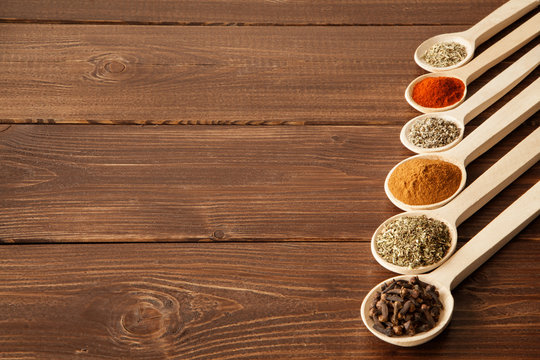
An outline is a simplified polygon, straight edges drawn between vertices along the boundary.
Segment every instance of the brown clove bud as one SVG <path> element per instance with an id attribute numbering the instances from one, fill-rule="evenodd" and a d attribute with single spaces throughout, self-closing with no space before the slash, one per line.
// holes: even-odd
<path id="1" fill-rule="evenodd" d="M 390 289 L 387 293 L 386 291 L 386 294 L 393 294 L 400 295 L 401 291 L 399 288 L 395 288 L 391 290 Z"/>
<path id="2" fill-rule="evenodd" d="M 409 310 L 412 304 L 412 306 L 414 306 L 410 300 L 409 300 L 405 302 L 402 308 L 399 313 L 400 315 L 404 316 Z"/>
<path id="3" fill-rule="evenodd" d="M 381 315 L 379 316 L 379 320 L 382 322 L 384 322 L 388 320 L 388 307 L 385 301 L 383 300 L 382 300 L 377 303 L 376 307 L 381 311 Z"/>
<path id="4" fill-rule="evenodd" d="M 407 288 L 403 287 L 400 290 L 400 295 L 403 299 L 404 298 L 409 294 L 409 290 Z"/>
<path id="5" fill-rule="evenodd" d="M 382 291 L 383 294 L 388 292 L 392 290 L 396 287 L 397 284 L 395 280 L 394 279 L 390 285 L 389 285 L 384 289 Z"/>
<path id="6" fill-rule="evenodd" d="M 421 311 L 423 312 L 425 317 L 427 320 L 428 324 L 432 327 L 436 326 L 435 325 L 435 322 L 431 314 L 428 310 L 429 310 L 429 306 L 425 304 L 424 303 L 421 307 Z"/>
<path id="7" fill-rule="evenodd" d="M 385 328 L 383 324 L 377 321 L 376 321 L 373 326 L 374 329 L 384 334 L 386 329 Z"/>
<path id="8" fill-rule="evenodd" d="M 405 322 L 403 326 L 403 328 L 406 332 L 407 331 L 410 329 L 411 325 L 412 324 L 410 320 L 406 322 Z"/>
<path id="9" fill-rule="evenodd" d="M 399 302 L 395 302 L 393 305 L 393 310 L 392 323 L 395 325 L 397 325 L 398 321 L 399 308 L 400 304 Z"/>
<path id="10" fill-rule="evenodd" d="M 387 295 L 386 299 L 390 301 L 397 302 L 402 302 L 405 300 L 399 296 L 395 295 Z"/>
<path id="11" fill-rule="evenodd" d="M 427 292 L 435 302 L 438 305 L 442 308 L 443 306 L 441 302 L 437 293 L 438 292 L 436 292 L 432 290 L 427 291 Z"/>
<path id="12" fill-rule="evenodd" d="M 439 320 L 442 307 L 438 292 L 433 285 L 423 283 L 418 277 L 414 277 L 407 280 L 392 280 L 392 282 L 383 285 L 375 298 L 369 311 L 369 316 L 373 319 L 376 330 L 388 336 L 400 335 L 407 334 L 412 335 L 426 331 L 434 327 Z"/>

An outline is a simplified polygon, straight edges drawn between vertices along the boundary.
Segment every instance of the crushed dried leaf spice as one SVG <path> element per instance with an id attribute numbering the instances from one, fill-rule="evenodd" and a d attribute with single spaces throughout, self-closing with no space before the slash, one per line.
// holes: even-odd
<path id="1" fill-rule="evenodd" d="M 407 136 L 407 139 L 413 144 L 418 147 L 431 149 L 445 146 L 450 144 L 458 138 L 460 134 L 460 130 L 454 122 L 437 117 L 427 117 L 419 119 L 413 123 Z"/>
<path id="2" fill-rule="evenodd" d="M 441 42 L 433 45 L 424 53 L 423 57 L 424 61 L 432 66 L 439 68 L 443 68 L 451 66 L 457 64 L 467 57 L 467 52 L 465 46 L 456 42 Z"/>
<path id="3" fill-rule="evenodd" d="M 438 220 L 424 216 L 401 216 L 387 223 L 378 234 L 376 238 L 376 245 L 377 253 L 385 260 L 396 265 L 413 269 L 434 264 L 441 260 L 447 253 L 450 247 L 451 241 L 450 230 L 446 224 Z"/>

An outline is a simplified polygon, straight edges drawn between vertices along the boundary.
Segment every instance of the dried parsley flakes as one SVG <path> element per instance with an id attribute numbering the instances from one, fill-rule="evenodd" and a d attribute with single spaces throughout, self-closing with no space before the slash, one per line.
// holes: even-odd
<path id="1" fill-rule="evenodd" d="M 450 230 L 446 224 L 435 219 L 424 216 L 401 216 L 387 223 L 379 233 L 376 239 L 376 245 L 377 253 L 385 260 L 396 265 L 413 269 L 419 267 L 431 265 L 441 260 L 449 250 L 451 241 Z"/>

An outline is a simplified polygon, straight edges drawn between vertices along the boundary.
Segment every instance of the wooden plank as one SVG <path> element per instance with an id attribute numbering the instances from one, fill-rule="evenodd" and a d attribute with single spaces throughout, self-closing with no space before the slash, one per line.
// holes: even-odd
<path id="1" fill-rule="evenodd" d="M 6 125 L 0 137 L 0 242 L 166 241 L 324 240 L 369 241 L 373 232 L 382 221 L 398 212 L 384 195 L 383 184 L 388 171 L 398 162 L 410 154 L 398 141 L 399 127 L 360 126 L 356 127 L 212 127 L 136 126 Z M 470 236 L 539 179 L 538 164 L 500 196 L 495 205 L 487 206 L 476 217 L 474 222 L 468 222 L 459 229 L 462 237 Z M 468 178 L 471 182 L 497 159 L 539 125 L 529 120 L 509 137 L 468 167 Z M 538 239 L 538 224 L 525 233 L 526 238 Z"/>
<path id="2" fill-rule="evenodd" d="M 392 359 L 398 348 L 382 342 L 369 333 L 362 323 L 359 312 L 361 301 L 370 288 L 393 274 L 383 269 L 373 260 L 367 243 L 292 243 L 286 244 L 263 243 L 255 244 L 115 244 L 0 246 L 0 348 L 2 357 L 71 359 L 79 356 L 86 358 L 175 359 L 271 359 L 284 358 L 307 359 Z M 519 235 L 454 291 L 455 309 L 452 322 L 443 334 L 429 343 L 417 348 L 399 348 L 400 359 L 435 358 L 469 359 L 473 357 L 494 359 L 535 358 L 539 352 L 540 286 L 538 281 L 540 242 L 523 240 Z"/>
<path id="3" fill-rule="evenodd" d="M 1 24 L 0 32 L 0 123 L 39 122 L 55 123 L 176 124 L 401 124 L 418 114 L 404 100 L 403 92 L 409 82 L 423 72 L 412 61 L 413 50 L 421 40 L 437 33 L 458 30 L 456 26 L 422 27 L 176 27 Z M 471 93 L 534 45 L 536 41 L 474 83 Z"/>
<path id="4" fill-rule="evenodd" d="M 403 90 L 414 69 L 411 56 L 415 31 L 391 28 L 355 28 L 223 27 L 67 26 L 3 24 L 0 29 L 3 56 L 0 65 L 0 118 L 7 122 L 31 121 L 143 123 L 233 123 L 238 124 L 326 122 L 330 123 L 387 121 L 415 113 L 403 101 Z M 395 42 L 409 45 L 411 51 L 398 53 L 389 60 L 387 50 Z M 383 107 L 392 109 L 389 114 L 382 113 Z M 381 93 L 389 97 L 381 102 Z"/>
<path id="5" fill-rule="evenodd" d="M 292 24 L 296 25 L 315 24 L 455 24 L 474 24 L 502 4 L 505 0 L 460 0 L 445 2 L 431 0 L 419 2 L 407 2 L 396 0 L 358 0 L 342 1 L 320 0 L 273 1 L 255 0 L 208 1 L 190 0 L 185 1 L 165 0 L 121 0 L 112 2 L 104 0 L 85 1 L 55 0 L 3 0 L 0 9 L 0 21 L 39 21 L 108 23 L 171 24 L 231 25 L 256 24 Z"/>

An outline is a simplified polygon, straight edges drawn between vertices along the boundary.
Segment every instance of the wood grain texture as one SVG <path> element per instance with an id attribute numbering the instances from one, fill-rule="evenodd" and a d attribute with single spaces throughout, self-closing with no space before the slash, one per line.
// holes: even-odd
<path id="1" fill-rule="evenodd" d="M 361 321 L 359 310 L 362 299 L 371 287 L 392 275 L 373 261 L 367 243 L 211 244 L 115 244 L 2 246 L 0 250 L 0 346 L 3 356 L 12 358 L 99 359 L 105 358 L 154 359 L 360 359 L 427 359 L 438 358 L 457 359 L 484 358 L 488 353 L 490 359 L 534 359 L 539 352 L 540 288 L 537 278 L 540 268 L 537 258 L 540 242 L 522 240 L 519 235 L 455 290 L 455 310 L 452 322 L 443 334 L 429 343 L 416 348 L 398 348 L 382 342 L 370 334 Z"/>
<path id="2" fill-rule="evenodd" d="M 104 0 L 85 1 L 55 0 L 3 0 L 0 9 L 0 21 L 44 21 L 101 23 L 105 22 L 179 25 L 190 24 L 228 25 L 263 24 L 275 25 L 280 24 L 302 25 L 309 24 L 361 24 L 473 24 L 502 4 L 504 0 L 482 1 L 478 0 L 436 1 L 432 0 L 407 2 L 396 0 L 354 0 L 342 1 L 320 0 L 230 0 L 226 1 L 216 0 L 201 1 L 197 0 L 176 1 L 172 0 L 120 0 L 112 2 Z"/>
<path id="3" fill-rule="evenodd" d="M 356 127 L 225 127 L 197 126 L 193 127 L 143 126 L 12 125 L 0 135 L 0 242 L 160 241 L 243 240 L 331 240 L 369 241 L 373 232 L 381 222 L 398 211 L 385 197 L 383 183 L 388 171 L 409 154 L 398 141 L 399 127 L 360 126 Z M 482 210 L 475 221 L 461 227 L 460 234 L 469 237 L 539 178 L 540 166 L 535 166 L 499 197 L 499 202 Z M 468 177 L 470 182 L 539 125 L 532 120 L 519 127 L 514 133 L 468 167 Z M 537 238 L 539 227 L 526 232 L 526 237 Z"/>
<path id="4" fill-rule="evenodd" d="M 374 284 L 393 275 L 380 267 L 370 255 L 369 240 L 378 224 L 400 211 L 385 198 L 382 184 L 389 168 L 409 154 L 399 143 L 399 128 L 417 113 L 404 102 L 403 93 L 407 83 L 422 73 L 411 57 L 416 46 L 429 36 L 468 28 L 506 0 L 409 1 L 387 0 L 230 0 L 120 0 L 116 1 L 2 0 L 0 6 L 0 313 L 0 358 L 5 359 L 385 359 L 537 359 L 540 349 L 539 221 L 533 222 L 492 259 L 455 289 L 455 314 L 449 328 L 432 342 L 414 349 L 399 349 L 375 339 L 362 325 L 359 310 L 362 298 Z M 538 163 L 459 228 L 460 246 L 540 178 Z M 467 168 L 469 183 L 540 124 L 538 114 Z M 467 89 L 470 95 L 540 41 L 536 40 L 479 78 Z M 537 77 L 539 69 L 505 97 L 469 124 L 467 134 Z M 479 48 L 477 54 L 518 25 L 519 21 Z M 214 125 L 317 125 L 313 126 L 204 126 Z M 199 124 L 203 126 L 164 126 L 160 124 Z"/>
<path id="5" fill-rule="evenodd" d="M 404 90 L 409 82 L 423 72 L 413 63 L 412 52 L 421 40 L 438 33 L 459 30 L 457 26 L 421 27 L 174 27 L 0 24 L 0 123 L 26 123 L 187 124 L 328 124 L 336 125 L 401 124 L 418 114 L 404 100 Z M 471 94 L 540 40 L 536 40 L 506 62 L 496 67 L 473 83 Z"/>

